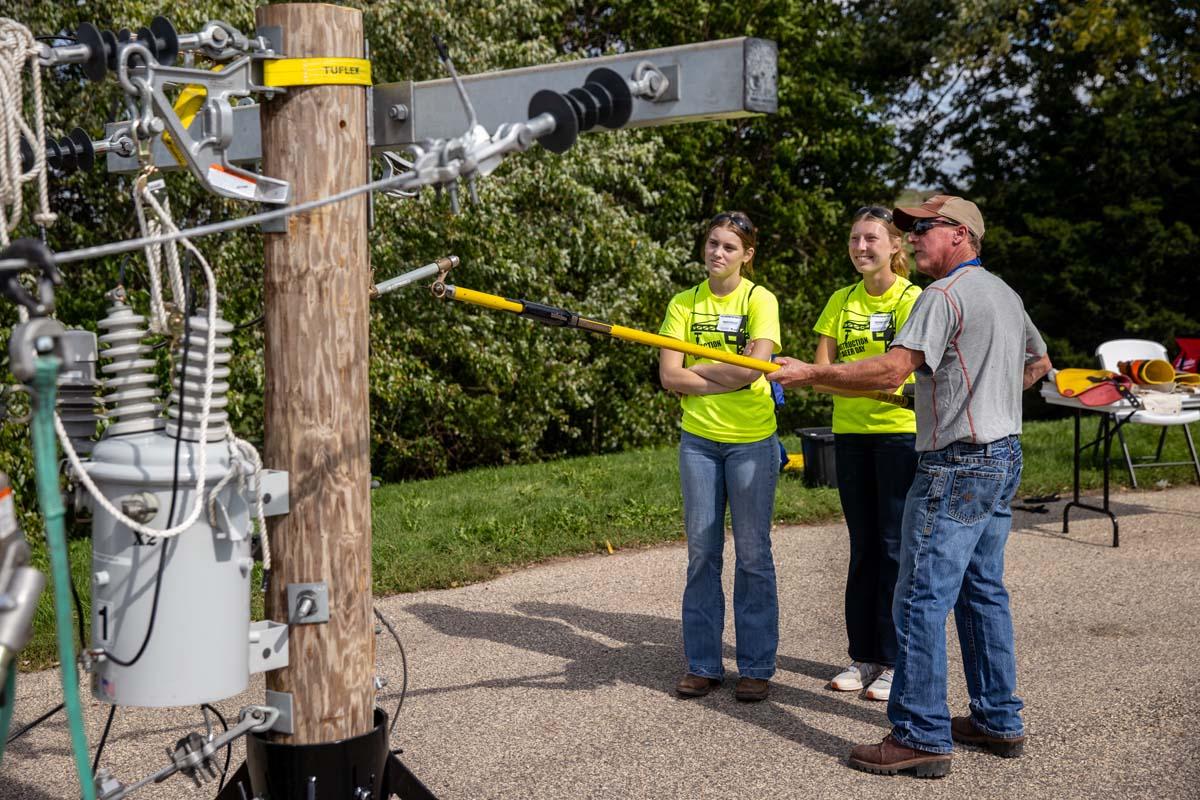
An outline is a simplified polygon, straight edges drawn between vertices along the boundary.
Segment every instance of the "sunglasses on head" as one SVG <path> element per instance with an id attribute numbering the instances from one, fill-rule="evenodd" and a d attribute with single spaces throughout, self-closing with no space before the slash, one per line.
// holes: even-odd
<path id="1" fill-rule="evenodd" d="M 893 223 L 893 216 L 891 211 L 881 206 L 866 206 L 859 208 L 854 215 L 855 220 L 864 216 L 869 216 L 889 223 Z"/>
<path id="2" fill-rule="evenodd" d="M 913 222 L 909 230 L 912 235 L 921 236 L 927 233 L 935 227 L 939 226 L 954 227 L 959 227 L 961 224 L 952 221 L 936 219 L 920 219 Z"/>
<path id="3" fill-rule="evenodd" d="M 724 222 L 728 222 L 733 224 L 748 236 L 753 236 L 753 227 L 748 219 L 739 214 L 732 214 L 727 212 L 718 214 L 710 221 L 709 226 L 710 229 Z"/>

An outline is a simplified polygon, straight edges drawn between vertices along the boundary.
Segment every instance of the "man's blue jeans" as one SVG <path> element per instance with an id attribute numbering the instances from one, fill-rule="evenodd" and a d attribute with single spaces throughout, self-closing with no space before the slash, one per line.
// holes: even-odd
<path id="1" fill-rule="evenodd" d="M 984 731 L 999 738 L 1023 736 L 1022 701 L 1016 695 L 1016 666 L 1009 598 L 1003 582 L 1004 550 L 1011 524 L 1010 502 L 1019 484 L 1023 457 L 1018 437 L 1012 436 L 986 444 L 956 443 L 940 450 L 921 453 L 915 478 L 906 500 L 900 572 L 892 605 L 897 634 L 898 654 L 888 709 L 894 737 L 906 746 L 944 754 L 953 751 L 947 695 L 946 617 L 954 609 L 973 721 Z"/>
<path id="2" fill-rule="evenodd" d="M 682 606 L 684 648 L 690 674 L 713 678 L 723 678 L 722 641 L 725 602 L 721 583 L 726 503 L 730 510 L 736 559 L 733 598 L 738 671 L 742 677 L 769 679 L 775 672 L 778 637 L 778 604 L 775 568 L 771 549 L 770 532 L 779 467 L 779 446 L 776 434 L 758 442 L 737 444 L 722 443 L 682 432 L 679 460 L 688 548 L 687 580 Z"/>

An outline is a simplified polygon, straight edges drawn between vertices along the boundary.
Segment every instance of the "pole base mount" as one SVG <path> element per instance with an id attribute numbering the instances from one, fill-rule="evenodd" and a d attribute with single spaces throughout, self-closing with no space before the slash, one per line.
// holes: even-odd
<path id="1" fill-rule="evenodd" d="M 246 738 L 247 757 L 217 796 L 216 800 L 254 800 L 259 797 L 274 800 L 380 800 L 395 797 L 404 800 L 437 800 L 436 796 L 399 760 L 399 751 L 388 751 L 388 714 L 377 707 L 374 713 L 375 727 L 366 734 L 338 741 L 314 744 L 293 745 L 268 741 L 263 734 L 251 734 Z"/>

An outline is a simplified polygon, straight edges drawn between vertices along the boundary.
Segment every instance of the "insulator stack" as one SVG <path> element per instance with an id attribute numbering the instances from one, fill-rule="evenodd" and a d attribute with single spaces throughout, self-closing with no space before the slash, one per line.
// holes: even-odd
<path id="1" fill-rule="evenodd" d="M 177 346 L 172 377 L 172 391 L 169 398 L 167 432 L 170 436 L 181 438 L 186 441 L 200 441 L 208 329 L 208 319 L 202 316 L 193 316 L 190 320 L 190 331 L 187 338 L 186 365 L 184 361 L 184 341 Z M 209 419 L 206 440 L 210 442 L 223 440 L 227 434 L 228 379 L 232 340 L 228 334 L 233 330 L 232 324 L 218 317 L 216 321 L 216 335 L 213 362 L 214 366 Z"/>
<path id="2" fill-rule="evenodd" d="M 46 160 L 49 166 L 65 175 L 70 175 L 77 171 L 91 169 L 95 162 L 95 146 L 85 131 L 77 127 L 68 136 L 57 140 L 51 137 L 46 137 Z M 20 142 L 20 148 L 23 172 L 27 172 L 34 167 L 34 152 L 27 139 L 22 135 Z"/>
<path id="3" fill-rule="evenodd" d="M 633 95 L 627 81 L 611 68 L 597 68 L 589 74 L 583 87 L 561 93 L 546 89 L 538 91 L 530 100 L 527 113 L 531 119 L 543 113 L 550 113 L 556 121 L 554 132 L 539 139 L 541 145 L 552 152 L 563 153 L 573 145 L 579 133 L 587 131 L 598 125 L 612 129 L 621 128 L 628 122 L 632 113 Z"/>
<path id="4" fill-rule="evenodd" d="M 75 37 L 81 47 L 81 54 L 67 58 L 68 63 L 75 62 L 81 63 L 86 77 L 94 83 L 103 80 L 108 70 L 117 70 L 117 56 L 119 47 L 133 38 L 131 33 L 124 29 L 115 33 L 109 30 L 100 30 L 94 24 L 84 22 L 77 28 Z M 167 18 L 159 16 L 153 19 L 149 28 L 140 28 L 137 34 L 137 40 L 145 45 L 159 64 L 169 66 L 174 64 L 179 51 L 178 36 L 174 27 Z M 130 65 L 138 66 L 135 58 Z"/>
<path id="5" fill-rule="evenodd" d="M 94 333 L 84 330 L 69 330 L 64 333 L 61 339 L 64 359 L 63 369 L 59 376 L 57 405 L 59 415 L 75 450 L 82 455 L 90 453 L 94 445 L 93 439 L 100 416 L 98 406 L 100 402 L 95 393 L 102 384 L 96 379 L 97 339 Z"/>
<path id="6" fill-rule="evenodd" d="M 146 357 L 152 349 L 142 342 L 148 334 L 145 317 L 137 314 L 124 301 L 123 294 L 109 296 L 113 301 L 105 318 L 98 323 L 99 328 L 106 332 L 99 337 L 100 344 L 108 346 L 101 355 L 110 362 L 102 366 L 105 389 L 109 392 L 104 399 L 112 423 L 103 434 L 105 438 L 121 435 L 159 430 L 165 422 L 160 415 L 161 405 L 154 372 L 155 360 Z"/>

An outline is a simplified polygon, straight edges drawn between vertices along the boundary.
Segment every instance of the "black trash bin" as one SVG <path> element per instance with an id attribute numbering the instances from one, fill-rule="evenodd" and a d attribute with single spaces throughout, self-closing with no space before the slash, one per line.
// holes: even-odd
<path id="1" fill-rule="evenodd" d="M 799 428 L 795 432 L 801 438 L 802 452 L 804 460 L 804 480 L 806 485 L 814 487 L 823 486 L 837 488 L 837 482 L 834 437 L 831 427 Z"/>

